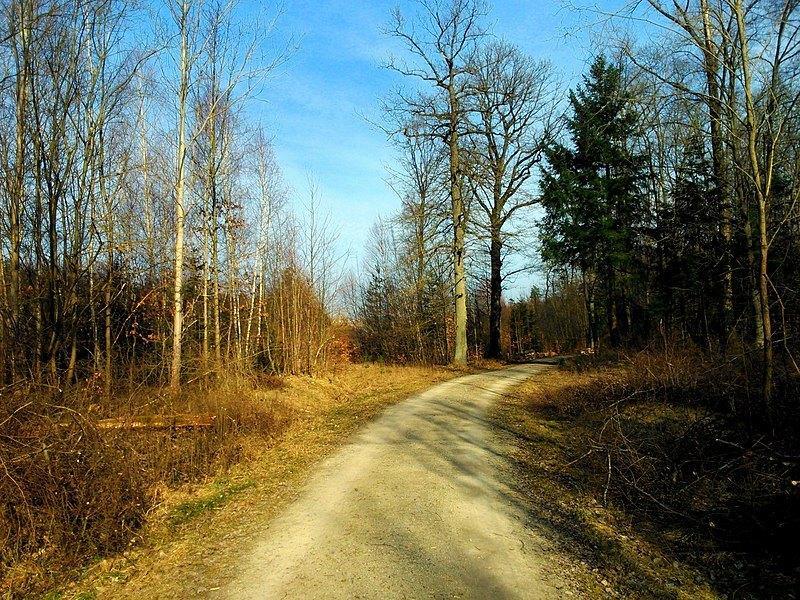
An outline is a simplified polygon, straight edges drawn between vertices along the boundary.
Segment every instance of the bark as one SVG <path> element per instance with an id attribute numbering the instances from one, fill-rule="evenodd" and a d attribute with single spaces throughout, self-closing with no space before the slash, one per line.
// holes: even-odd
<path id="1" fill-rule="evenodd" d="M 112 321 L 112 297 L 113 275 L 113 230 L 112 211 L 110 205 L 108 208 L 107 221 L 108 225 L 107 234 L 107 243 L 108 247 L 107 256 L 107 271 L 104 289 L 104 344 L 105 356 L 104 379 L 104 392 L 106 399 L 110 399 L 112 386 L 113 364 Z"/>
<path id="2" fill-rule="evenodd" d="M 202 297 L 203 301 L 202 310 L 202 355 L 203 369 L 204 373 L 208 373 L 209 365 L 209 328 L 210 324 L 209 311 L 210 273 L 210 251 L 209 247 L 210 243 L 209 239 L 208 222 L 203 229 L 203 255 L 204 259 L 203 270 L 203 280 Z M 208 220 L 208 205 L 206 205 L 206 220 Z"/>
<path id="3" fill-rule="evenodd" d="M 595 305 L 593 292 L 589 284 L 587 276 L 586 269 L 582 267 L 581 272 L 581 284 L 587 321 L 587 344 L 589 348 L 596 351 L 598 344 L 595 309 Z"/>
<path id="4" fill-rule="evenodd" d="M 31 40 L 31 23 L 33 7 L 27 0 L 14 3 L 17 11 L 15 22 L 20 39 L 19 45 L 14 44 L 15 63 L 17 70 L 15 89 L 15 151 L 12 186 L 9 195 L 9 269 L 10 283 L 8 294 L 9 321 L 5 328 L 5 334 L 13 336 L 19 319 L 20 309 L 20 268 L 22 233 L 21 228 L 22 207 L 24 200 L 24 176 L 25 172 L 28 95 L 31 66 L 30 44 Z M 18 370 L 16 354 L 12 349 L 10 373 L 12 382 L 16 379 Z"/>
<path id="5" fill-rule="evenodd" d="M 744 12 L 740 0 L 734 0 L 733 6 L 738 28 L 738 37 L 741 59 L 746 118 L 747 145 L 751 171 L 757 200 L 759 263 L 758 267 L 759 293 L 763 329 L 762 368 L 762 400 L 769 419 L 774 419 L 772 400 L 773 374 L 774 368 L 773 362 L 772 329 L 770 310 L 769 277 L 769 245 L 767 215 L 771 191 L 772 163 L 771 148 L 767 149 L 764 172 L 758 157 L 758 119 L 753 95 L 749 48 Z"/>
<path id="6" fill-rule="evenodd" d="M 531 61 L 514 47 L 504 43 L 490 43 L 478 54 L 472 76 L 470 104 L 478 114 L 473 125 L 479 132 L 476 159 L 471 165 L 471 182 L 476 205 L 485 213 L 486 229 L 490 239 L 490 259 L 491 265 L 490 292 L 489 338 L 486 350 L 487 356 L 495 358 L 501 354 L 501 306 L 502 286 L 501 257 L 504 241 L 504 229 L 515 214 L 534 204 L 533 195 L 525 192 L 524 187 L 534 172 L 551 131 L 555 103 L 549 98 L 547 90 L 551 86 L 549 66 Z"/>
<path id="7" fill-rule="evenodd" d="M 486 353 L 488 358 L 498 358 L 501 354 L 501 314 L 502 278 L 501 274 L 502 262 L 502 241 L 500 235 L 499 226 L 494 226 L 491 234 L 490 251 L 490 304 L 489 327 L 489 338 Z"/>
<path id="8" fill-rule="evenodd" d="M 453 252 L 454 272 L 455 337 L 453 363 L 457 365 L 467 365 L 467 302 L 465 260 L 466 217 L 462 194 L 462 175 L 460 161 L 459 134 L 458 129 L 459 101 L 451 79 L 449 90 L 450 129 L 449 138 L 450 166 L 450 187 L 452 207 L 452 218 L 454 234 Z"/>
<path id="9" fill-rule="evenodd" d="M 212 306 L 214 325 L 214 348 L 215 368 L 218 372 L 222 368 L 221 337 L 221 308 L 218 257 L 218 238 L 215 224 L 211 238 L 211 264 L 213 299 Z M 216 220 L 216 209 L 212 206 L 212 214 Z"/>
<path id="10" fill-rule="evenodd" d="M 248 312 L 247 324 L 245 329 L 244 354 L 249 364 L 251 362 L 252 351 L 251 346 L 251 335 L 254 329 L 253 322 L 256 315 L 257 293 L 259 276 L 261 267 L 257 260 L 257 265 L 253 272 L 250 294 L 250 304 Z"/>
<path id="11" fill-rule="evenodd" d="M 721 217 L 720 229 L 724 243 L 723 256 L 723 287 L 721 305 L 720 341 L 726 346 L 733 311 L 733 287 L 731 259 L 732 223 L 732 200 L 729 161 L 725 143 L 723 125 L 723 105 L 722 92 L 719 82 L 720 59 L 719 50 L 713 39 L 713 33 L 707 0 L 699 0 L 703 27 L 703 66 L 707 92 L 705 99 L 709 111 L 713 170 L 718 189 Z"/>
<path id="12" fill-rule="evenodd" d="M 101 430 L 143 430 L 147 431 L 164 430 L 179 430 L 209 428 L 213 427 L 217 419 L 217 415 L 207 414 L 180 414 L 163 416 L 157 415 L 145 415 L 102 419 L 96 422 L 96 427 Z"/>
<path id="13" fill-rule="evenodd" d="M 170 372 L 170 388 L 174 391 L 178 391 L 180 386 L 183 316 L 183 276 L 185 235 L 184 235 L 186 212 L 184 204 L 185 183 L 186 135 L 186 114 L 189 79 L 189 68 L 188 27 L 189 5 L 188 0 L 183 0 L 181 7 L 180 22 L 181 39 L 180 60 L 180 80 L 178 92 L 178 131 L 177 172 L 175 190 L 175 243 L 173 305 L 173 329 L 172 362 Z"/>
<path id="14" fill-rule="evenodd" d="M 763 320 L 759 287 L 758 266 L 756 256 L 756 246 L 754 240 L 751 209 L 747 196 L 745 183 L 740 174 L 734 181 L 737 190 L 745 240 L 748 267 L 751 302 L 753 308 L 754 334 L 753 340 L 756 347 L 762 350 L 764 341 Z M 732 76 L 729 83 L 729 106 L 731 113 L 735 115 L 737 111 L 735 88 L 736 80 Z M 731 147 L 731 157 L 733 164 L 738 165 L 742 164 L 738 151 L 738 146 L 734 143 Z M 740 139 L 741 133 L 738 126 L 738 120 L 734 118 L 731 122 L 731 134 L 734 139 Z"/>

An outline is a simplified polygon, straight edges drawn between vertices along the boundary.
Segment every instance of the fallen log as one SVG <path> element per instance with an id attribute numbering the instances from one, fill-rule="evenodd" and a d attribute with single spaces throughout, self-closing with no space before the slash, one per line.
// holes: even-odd
<path id="1" fill-rule="evenodd" d="M 152 415 L 119 417 L 103 419 L 96 422 L 97 429 L 152 430 L 186 430 L 208 428 L 213 426 L 216 420 L 216 415 L 203 415 L 177 414 L 175 415 Z"/>

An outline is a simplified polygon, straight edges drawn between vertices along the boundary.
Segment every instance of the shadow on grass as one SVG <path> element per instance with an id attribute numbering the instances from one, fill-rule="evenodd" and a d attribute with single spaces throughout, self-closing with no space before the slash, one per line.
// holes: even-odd
<path id="1" fill-rule="evenodd" d="M 530 526 L 544 526 L 560 533 L 562 550 L 583 559 L 611 581 L 622 595 L 633 598 L 723 597 L 738 598 L 797 598 L 800 555 L 795 542 L 800 535 L 797 498 L 790 495 L 766 495 L 760 498 L 736 498 L 721 494 L 724 487 L 717 479 L 747 476 L 731 466 L 737 453 L 722 446 L 706 431 L 687 441 L 675 435 L 681 424 L 627 414 L 625 435 L 639 444 L 652 444 L 647 450 L 665 457 L 680 457 L 680 462 L 644 484 L 642 489 L 631 489 L 631 479 L 622 482 L 615 470 L 609 486 L 608 454 L 602 450 L 586 454 L 606 421 L 600 414 L 589 414 L 583 410 L 545 404 L 533 406 L 518 398 L 502 404 L 494 416 L 502 430 L 511 436 L 517 451 L 512 463 L 515 480 L 527 501 Z M 534 431 L 543 427 L 557 435 L 557 442 L 549 435 L 535 435 Z M 685 485 L 685 470 L 690 472 L 692 485 Z M 635 463 L 626 475 L 637 475 Z M 608 507 L 600 504 L 607 493 Z M 701 437 L 705 446 L 695 447 Z M 664 467 L 657 460 L 654 468 Z"/>

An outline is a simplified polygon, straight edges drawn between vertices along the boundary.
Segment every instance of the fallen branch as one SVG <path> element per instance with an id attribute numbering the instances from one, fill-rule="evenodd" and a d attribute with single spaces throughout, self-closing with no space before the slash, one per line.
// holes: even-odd
<path id="1" fill-rule="evenodd" d="M 164 415 L 134 416 L 103 419 L 96 423 L 97 429 L 155 430 L 175 430 L 208 428 L 213 426 L 216 420 L 216 415 L 194 415 L 180 414 L 178 415 Z"/>

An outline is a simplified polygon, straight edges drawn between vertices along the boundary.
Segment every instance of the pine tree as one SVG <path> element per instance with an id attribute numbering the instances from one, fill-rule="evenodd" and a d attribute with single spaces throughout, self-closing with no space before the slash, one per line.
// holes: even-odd
<path id="1" fill-rule="evenodd" d="M 644 160 L 631 150 L 636 131 L 637 120 L 621 69 L 610 64 L 600 55 L 593 64 L 582 85 L 570 94 L 572 113 L 567 122 L 571 145 L 553 144 L 546 151 L 547 165 L 543 170 L 542 187 L 542 204 L 546 212 L 541 232 L 544 257 L 552 263 L 579 271 L 583 279 L 589 327 L 588 339 L 590 346 L 597 342 L 600 312 L 605 316 L 605 329 L 615 345 L 630 334 L 633 289 L 640 272 L 637 256 L 638 229 L 644 210 L 642 187 Z M 600 294 L 596 298 L 592 281 L 600 281 Z"/>
<path id="2" fill-rule="evenodd" d="M 373 359 L 379 358 L 384 359 L 392 356 L 389 346 L 390 332 L 393 328 L 389 305 L 389 283 L 381 272 L 379 264 L 371 274 L 360 309 L 360 345 L 366 358 Z"/>
<path id="3" fill-rule="evenodd" d="M 724 274 L 720 272 L 723 262 L 722 249 L 724 244 L 718 225 L 718 216 L 714 200 L 718 193 L 711 161 L 702 139 L 698 134 L 688 140 L 676 172 L 671 213 L 661 220 L 655 238 L 663 241 L 663 275 L 655 283 L 662 288 L 657 295 L 664 298 L 661 309 L 662 315 L 668 323 L 673 315 L 689 329 L 689 333 L 704 345 L 710 345 L 712 334 L 719 336 L 724 330 L 724 307 L 718 300 L 723 298 L 722 282 Z"/>

